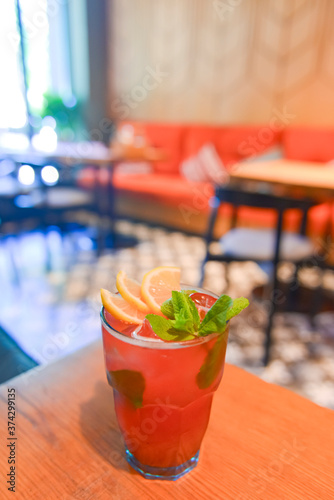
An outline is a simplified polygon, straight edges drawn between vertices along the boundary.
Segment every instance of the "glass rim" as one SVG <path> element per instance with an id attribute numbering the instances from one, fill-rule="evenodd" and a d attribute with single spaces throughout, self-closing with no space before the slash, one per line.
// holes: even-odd
<path id="1" fill-rule="evenodd" d="M 101 323 L 110 334 L 122 341 L 138 347 L 167 350 L 174 349 L 186 348 L 203 344 L 221 334 L 217 332 L 201 337 L 196 338 L 192 340 L 182 341 L 168 341 L 168 342 L 158 339 L 139 339 L 128 336 L 120 332 L 111 326 L 107 321 L 104 314 L 104 308 L 102 305 L 100 312 Z M 198 287 L 181 284 L 184 289 L 193 289 L 201 293 L 209 294 L 216 298 L 219 298 L 216 294 L 210 291 L 202 289 Z"/>

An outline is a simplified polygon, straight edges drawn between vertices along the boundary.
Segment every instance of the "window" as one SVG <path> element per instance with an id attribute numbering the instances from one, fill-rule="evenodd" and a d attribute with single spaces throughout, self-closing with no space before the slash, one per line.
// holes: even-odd
<path id="1" fill-rule="evenodd" d="M 24 36 L 24 40 L 27 74 L 27 95 L 29 107 L 32 113 L 38 115 L 42 111 L 44 104 L 44 95 L 48 94 L 62 98 L 66 101 L 72 98 L 69 40 L 67 12 L 67 0 L 19 0 Z M 16 0 L 8 0 L 0 2 L 0 66 L 3 70 L 0 79 L 0 129 L 23 129 L 27 124 L 27 115 L 20 46 L 20 39 L 17 19 Z"/>
<path id="2" fill-rule="evenodd" d="M 26 123 L 27 117 L 23 91 L 24 90 L 19 53 L 19 38 L 17 28 L 16 11 L 15 2 L 11 0 L 0 3 L 0 31 L 1 35 L 0 50 L 0 66 L 2 69 L 0 77 L 0 129 L 6 129 L 10 128 L 19 129 L 23 127 Z"/>

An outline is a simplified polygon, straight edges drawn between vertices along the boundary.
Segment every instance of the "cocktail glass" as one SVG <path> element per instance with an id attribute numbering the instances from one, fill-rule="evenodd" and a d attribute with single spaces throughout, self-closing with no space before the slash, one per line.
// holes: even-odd
<path id="1" fill-rule="evenodd" d="M 146 478 L 175 480 L 190 471 L 197 465 L 201 443 L 209 421 L 212 399 L 223 375 L 228 331 L 224 335 L 216 333 L 193 340 L 181 342 L 165 342 L 157 339 L 134 338 L 114 328 L 108 323 L 103 307 L 101 313 L 102 329 L 105 363 L 108 381 L 113 389 L 116 415 L 125 445 L 126 457 L 129 464 Z M 205 293 L 218 298 L 206 290 Z"/>

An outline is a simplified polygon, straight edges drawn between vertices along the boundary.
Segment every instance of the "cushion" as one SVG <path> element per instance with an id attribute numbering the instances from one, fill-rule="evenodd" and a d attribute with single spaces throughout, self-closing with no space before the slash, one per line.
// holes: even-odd
<path id="1" fill-rule="evenodd" d="M 229 170 L 235 163 L 248 157 L 257 155 L 279 144 L 280 140 L 280 132 L 271 130 L 269 126 L 232 126 L 234 127 L 223 126 L 191 125 L 186 129 L 184 137 L 184 144 L 181 158 L 185 159 L 196 155 L 203 146 L 208 143 L 212 143 L 215 147 L 218 155 L 224 163 L 226 169 Z"/>
<path id="2" fill-rule="evenodd" d="M 160 202 L 175 205 L 179 207 L 186 205 L 190 208 L 194 208 L 198 213 L 203 210 L 207 210 L 209 198 L 214 194 L 214 190 L 210 184 L 200 182 L 196 183 L 190 182 L 179 175 L 153 174 L 145 175 L 128 175 L 130 176 L 119 175 L 115 171 L 114 184 L 117 189 L 121 191 L 125 191 L 140 195 L 144 195 L 151 199 L 154 199 Z"/>
<path id="3" fill-rule="evenodd" d="M 283 158 L 283 152 L 282 148 L 276 146 L 268 149 L 262 153 L 248 158 L 244 160 L 241 163 L 263 162 L 281 159 Z"/>
<path id="4" fill-rule="evenodd" d="M 210 143 L 215 145 L 216 139 L 217 131 L 215 127 L 206 125 L 201 126 L 197 125 L 192 125 L 187 128 L 185 132 L 182 151 L 181 156 L 182 160 L 195 156 L 205 144 Z"/>
<path id="5" fill-rule="evenodd" d="M 150 146 L 152 146 L 163 149 L 166 153 L 167 157 L 167 161 L 155 162 L 154 166 L 155 171 L 159 173 L 168 173 L 173 174 L 179 172 L 179 166 L 181 159 L 181 153 L 184 130 L 184 126 L 176 124 L 145 122 L 140 123 L 134 122 L 137 127 L 141 127 L 145 134 L 147 142 Z"/>
<path id="6" fill-rule="evenodd" d="M 271 260 L 273 256 L 275 241 L 275 235 L 276 231 L 272 229 L 259 229 L 235 228 L 228 232 L 220 239 L 220 243 L 225 255 L 233 256 L 253 260 Z M 281 243 L 281 259 L 292 261 L 301 260 L 314 255 L 314 246 L 309 238 L 293 233 L 283 232 Z"/>
<path id="7" fill-rule="evenodd" d="M 249 157 L 254 157 L 279 144 L 280 140 L 280 132 L 275 131 L 268 126 L 237 126 L 229 127 L 225 126 L 217 128 L 217 134 L 215 143 L 215 146 L 219 155 L 223 160 L 227 169 L 235 163 Z"/>
<path id="8" fill-rule="evenodd" d="M 288 159 L 315 162 L 328 162 L 334 159 L 334 129 L 325 129 L 313 128 L 299 127 L 286 129 L 283 138 L 284 156 Z"/>
<path id="9" fill-rule="evenodd" d="M 199 150 L 197 154 L 185 160 L 181 163 L 180 170 L 182 174 L 188 181 L 197 182 L 211 182 L 219 184 L 227 183 L 229 177 L 223 163 L 217 153 L 216 149 L 212 143 L 207 143 Z"/>
<path id="10" fill-rule="evenodd" d="M 144 196 L 153 200 L 179 208 L 181 217 L 188 218 L 193 214 L 197 215 L 202 212 L 209 212 L 209 199 L 214 193 L 212 183 L 190 182 L 180 175 L 173 175 L 152 173 L 143 175 L 139 174 L 120 175 L 116 169 L 114 177 L 115 187 L 119 190 L 140 198 Z M 275 227 L 277 218 L 276 210 L 266 210 L 259 208 L 253 208 L 241 206 L 238 211 L 238 221 L 244 226 L 253 227 Z M 308 231 L 313 235 L 323 235 L 330 215 L 330 204 L 323 204 L 312 208 L 309 212 Z M 84 168 L 79 172 L 78 185 L 86 189 L 93 189 L 97 180 L 93 168 Z M 298 231 L 300 226 L 301 218 L 300 210 L 288 210 L 284 222 L 284 229 L 288 231 Z M 220 215 L 228 221 L 231 216 L 231 205 L 223 204 L 220 208 Z M 109 180 L 107 169 L 99 169 L 98 180 L 105 186 Z M 184 217 L 184 213 L 189 214 Z"/>

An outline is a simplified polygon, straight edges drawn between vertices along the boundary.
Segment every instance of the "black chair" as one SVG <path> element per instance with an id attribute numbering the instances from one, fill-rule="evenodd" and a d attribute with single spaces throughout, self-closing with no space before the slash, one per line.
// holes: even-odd
<path id="1" fill-rule="evenodd" d="M 76 181 L 77 169 L 64 167 L 55 161 L 51 162 L 53 166 L 57 168 L 59 173 L 59 181 L 54 185 L 48 185 L 43 182 L 41 172 L 46 163 L 51 163 L 44 160 L 39 164 L 29 163 L 34 169 L 36 177 L 35 183 L 31 186 L 23 186 L 16 180 L 16 176 L 7 176 L 6 180 L 10 179 L 15 186 L 7 192 L 3 192 L 0 188 L 0 223 L 11 222 L 18 222 L 30 219 L 34 219 L 38 226 L 46 227 L 49 225 L 57 225 L 62 226 L 66 224 L 66 215 L 70 212 L 77 212 L 83 210 L 96 214 L 96 201 L 91 193 L 78 187 Z M 19 168 L 20 164 L 19 162 L 16 167 Z"/>
<path id="2" fill-rule="evenodd" d="M 201 267 L 201 273 L 200 286 L 204 282 L 205 264 L 209 261 L 218 261 L 228 263 L 235 261 L 254 261 L 259 264 L 272 263 L 271 296 L 271 305 L 266 330 L 264 364 L 268 363 L 270 354 L 272 322 L 276 307 L 274 291 L 278 289 L 277 267 L 280 261 L 285 260 L 294 262 L 296 279 L 299 267 L 314 254 L 314 248 L 312 243 L 305 235 L 308 210 L 317 203 L 313 201 L 305 199 L 284 198 L 268 194 L 239 190 L 220 186 L 216 186 L 215 195 L 211 200 L 212 211 L 210 215 L 206 239 L 206 255 Z M 244 206 L 275 210 L 277 214 L 277 224 L 275 230 L 266 229 L 262 230 L 256 230 L 237 227 L 238 215 L 238 208 Z M 230 230 L 221 238 L 222 252 L 218 254 L 210 252 L 210 246 L 214 239 L 214 230 L 220 205 L 225 203 L 233 205 L 233 209 L 231 219 Z M 284 213 L 290 209 L 299 209 L 302 213 L 302 218 L 300 230 L 300 234 L 288 233 L 283 232 L 283 223 Z M 256 245 L 251 248 L 254 241 Z"/>
<path id="3" fill-rule="evenodd" d="M 46 162 L 39 164 L 28 163 L 34 168 L 36 180 L 32 186 L 23 186 L 17 179 L 16 172 L 6 177 L 12 181 L 8 185 L 8 189 L 2 189 L 3 185 L 0 178 L 0 240 L 7 235 L 17 235 L 28 228 L 42 231 L 46 234 L 50 226 L 58 226 L 62 237 L 69 231 L 84 226 L 74 215 L 84 211 L 95 215 L 97 211 L 97 203 L 93 193 L 77 187 L 76 182 L 76 169 L 63 167 L 59 163 L 51 162 L 58 170 L 60 174 L 59 181 L 56 185 L 47 185 L 42 182 L 41 170 Z M 11 260 L 14 276 L 19 284 L 19 273 L 14 259 L 11 255 Z M 46 237 L 45 239 L 46 251 L 48 265 L 50 269 L 50 250 Z M 16 165 L 17 170 L 21 163 Z M 64 172 L 69 174 L 65 176 Z"/>

